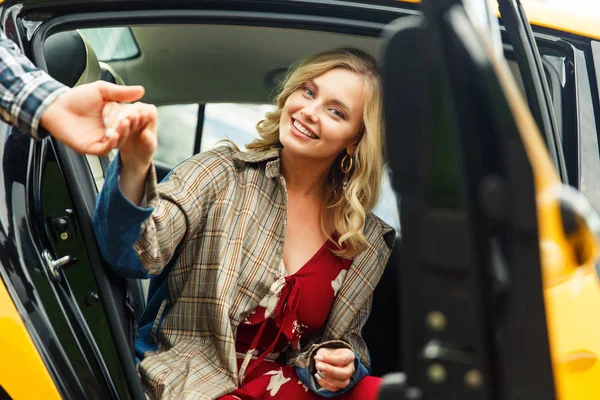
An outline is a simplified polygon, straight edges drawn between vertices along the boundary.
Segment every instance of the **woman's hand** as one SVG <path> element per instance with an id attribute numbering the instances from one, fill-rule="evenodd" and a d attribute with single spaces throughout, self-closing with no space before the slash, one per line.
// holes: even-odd
<path id="1" fill-rule="evenodd" d="M 329 391 L 333 392 L 345 388 L 350 384 L 350 380 L 355 371 L 354 360 L 355 362 L 355 354 L 350 350 L 346 348 L 335 349 L 325 348 L 320 348 L 314 358 L 316 363 L 317 372 L 315 376 L 319 385 Z"/>
<path id="2" fill-rule="evenodd" d="M 127 118 L 130 122 L 129 131 L 124 135 L 120 136 L 117 146 L 120 151 L 120 155 L 123 168 L 145 175 L 152 162 L 152 157 L 157 147 L 157 137 L 156 133 L 158 118 L 158 114 L 156 106 L 138 102 L 133 104 L 119 104 L 113 103 L 106 106 L 103 112 L 107 127 L 112 125 Z"/>
<path id="3" fill-rule="evenodd" d="M 139 206 L 143 198 L 146 177 L 152 162 L 152 157 L 157 147 L 157 137 L 156 133 L 158 117 L 156 106 L 141 103 L 129 104 L 121 104 L 113 103 L 104 108 L 103 114 L 106 126 L 114 126 L 126 121 L 127 128 L 119 137 L 119 141 L 117 146 L 120 150 L 121 167 L 119 185 L 124 195 L 133 203 Z"/>

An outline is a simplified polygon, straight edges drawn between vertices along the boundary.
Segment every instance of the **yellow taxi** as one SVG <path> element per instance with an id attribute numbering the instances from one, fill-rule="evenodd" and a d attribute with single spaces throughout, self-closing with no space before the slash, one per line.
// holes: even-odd
<path id="1" fill-rule="evenodd" d="M 597 73 L 600 69 L 600 32 L 598 11 L 541 1 L 498 1 L 497 30 L 483 36 L 462 1 L 324 0 L 112 0 L 0 0 L 1 27 L 38 66 L 69 86 L 102 79 L 121 84 L 143 84 L 147 90 L 144 101 L 158 105 L 161 122 L 155 165 L 162 178 L 180 161 L 214 144 L 222 134 L 241 145 L 252 133 L 255 113 L 267 110 L 274 88 L 293 60 L 332 47 L 356 46 L 377 56 L 381 62 L 384 81 L 389 175 L 376 212 L 398 230 L 394 252 L 374 295 L 372 314 L 363 331 L 371 355 L 373 375 L 387 378 L 379 398 L 600 399 L 600 323 L 595 314 L 600 307 L 600 290 L 597 270 L 600 223 L 594 209 L 600 209 L 600 97 Z M 145 399 L 133 355 L 137 327 L 151 282 L 129 281 L 115 275 L 100 255 L 90 221 L 110 157 L 83 157 L 50 138 L 35 143 L 0 121 L 0 399 Z"/>

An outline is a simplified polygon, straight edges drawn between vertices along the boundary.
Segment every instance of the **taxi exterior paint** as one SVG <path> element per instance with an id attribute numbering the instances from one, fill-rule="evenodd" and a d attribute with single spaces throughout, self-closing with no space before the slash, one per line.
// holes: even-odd
<path id="1" fill-rule="evenodd" d="M 541 27 L 600 40 L 600 9 L 587 10 L 585 9 L 574 9 L 573 5 L 567 1 L 562 5 L 550 5 L 526 0 L 521 2 L 525 9 L 530 24 Z M 498 5 L 496 0 L 488 0 L 498 16 L 500 16 L 498 10 Z M 417 4 L 421 2 L 420 0 L 397 0 L 398 2 Z"/>
<path id="2" fill-rule="evenodd" d="M 600 319 L 594 318 L 590 311 L 600 309 L 600 285 L 594 270 L 594 263 L 598 255 L 597 239 L 592 232 L 581 231 L 572 236 L 566 237 L 560 208 L 561 192 L 570 189 L 563 186 L 548 154 L 536 124 L 506 65 L 497 62 L 496 69 L 504 87 L 520 131 L 521 136 L 533 170 L 535 189 L 545 307 L 555 386 L 558 399 L 596 400 L 598 396 L 598 383 L 600 379 L 600 364 L 597 359 L 600 354 Z M 574 249 L 578 249 L 582 253 L 577 255 Z"/>
<path id="3" fill-rule="evenodd" d="M 592 10 L 576 10 L 567 1 L 563 6 L 553 5 L 548 5 L 527 1 L 523 3 L 529 22 L 533 25 L 583 36 L 594 39 L 600 40 L 600 13 L 598 9 Z"/>
<path id="4" fill-rule="evenodd" d="M 6 288 L 0 279 L 0 350 L 0 386 L 14 399 L 61 399 L 59 393 L 44 363 L 8 293 Z"/>
<path id="5" fill-rule="evenodd" d="M 600 309 L 600 288 L 593 266 L 598 254 L 596 239 L 590 232 L 579 232 L 574 236 L 566 237 L 560 211 L 561 193 L 564 189 L 549 157 L 536 125 L 510 74 L 501 64 L 497 67 L 515 115 L 533 170 L 535 182 L 540 245 L 546 313 L 557 398 L 582 400 L 598 398 L 598 387 L 600 380 L 600 365 L 598 359 L 600 355 L 600 321 L 590 312 Z M 13 399 L 59 399 L 60 395 L 43 361 L 5 287 L 0 279 L 0 367 L 0 385 Z M 572 11 L 531 3 L 524 3 L 531 23 L 543 27 L 600 39 L 600 16 L 585 16 Z M 574 253 L 574 242 L 585 250 L 583 259 Z M 417 3 L 417 0 L 404 0 L 409 3 Z"/>

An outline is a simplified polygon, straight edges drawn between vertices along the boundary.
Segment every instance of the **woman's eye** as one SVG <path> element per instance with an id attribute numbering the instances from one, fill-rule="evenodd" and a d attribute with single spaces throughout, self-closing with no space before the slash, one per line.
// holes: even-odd
<path id="1" fill-rule="evenodd" d="M 305 93 L 306 94 L 311 97 L 314 98 L 315 96 L 315 94 L 313 90 L 307 87 L 304 87 L 303 89 Z"/>
<path id="2" fill-rule="evenodd" d="M 338 117 L 338 118 L 345 119 L 345 115 L 339 110 L 335 109 L 331 109 L 331 111 L 334 115 Z"/>

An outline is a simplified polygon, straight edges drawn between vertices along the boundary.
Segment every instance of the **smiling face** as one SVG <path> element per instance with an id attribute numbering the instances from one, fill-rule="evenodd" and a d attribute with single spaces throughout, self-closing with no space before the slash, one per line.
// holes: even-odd
<path id="1" fill-rule="evenodd" d="M 363 114 L 365 98 L 365 80 L 361 75 L 343 68 L 334 68 L 304 83 L 294 92 L 289 96 L 283 108 L 279 126 L 279 138 L 284 148 L 284 153 L 333 162 L 343 151 L 353 155 L 363 121 Z"/>

